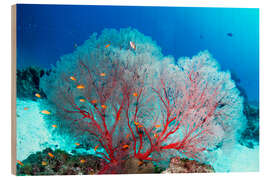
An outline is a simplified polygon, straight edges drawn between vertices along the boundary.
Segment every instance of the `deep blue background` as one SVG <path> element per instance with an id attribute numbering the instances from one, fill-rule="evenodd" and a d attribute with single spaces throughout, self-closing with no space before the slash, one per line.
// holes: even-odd
<path id="1" fill-rule="evenodd" d="M 60 56 L 73 51 L 75 44 L 81 45 L 94 31 L 99 33 L 105 28 L 119 28 L 132 27 L 137 29 L 144 34 L 152 37 L 162 49 L 163 55 L 172 55 L 177 59 L 182 56 L 192 56 L 197 54 L 201 50 L 208 50 L 218 61 L 221 65 L 222 69 L 234 71 L 241 81 L 241 84 L 245 89 L 250 100 L 258 100 L 259 94 L 259 9 L 235 8 L 198 8 L 164 7 L 136 7 L 102 6 L 79 6 L 47 5 L 17 5 L 17 60 L 18 68 L 23 68 L 31 65 L 35 65 L 48 68 L 58 60 Z M 227 33 L 232 33 L 232 37 L 228 36 Z"/>

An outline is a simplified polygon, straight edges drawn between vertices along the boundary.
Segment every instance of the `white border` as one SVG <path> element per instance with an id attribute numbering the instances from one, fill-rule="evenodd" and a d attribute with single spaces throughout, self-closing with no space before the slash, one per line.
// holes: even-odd
<path id="1" fill-rule="evenodd" d="M 1 179 L 13 179 L 17 178 L 11 174 L 10 156 L 11 150 L 10 133 L 11 125 L 10 121 L 11 93 L 11 31 L 11 22 L 11 5 L 18 3 L 45 4 L 81 4 L 104 5 L 133 5 L 156 6 L 171 6 L 194 7 L 235 7 L 260 8 L 260 98 L 260 126 L 261 130 L 260 163 L 260 173 L 227 173 L 205 174 L 196 174 L 150 175 L 126 175 L 116 176 L 112 175 L 96 176 L 50 176 L 50 178 L 65 179 L 63 178 L 72 179 L 76 178 L 85 179 L 106 179 L 111 178 L 120 179 L 133 178 L 131 179 L 146 178 L 150 178 L 161 179 L 165 178 L 182 179 L 225 179 L 232 178 L 259 179 L 266 178 L 270 170 L 269 146 L 270 118 L 268 113 L 270 110 L 268 105 L 270 101 L 269 95 L 270 91 L 269 84 L 270 80 L 270 59 L 269 55 L 270 47 L 270 28 L 269 24 L 270 20 L 270 5 L 268 5 L 268 0 L 166 0 L 99 0 L 19 0 L 14 0 L 4 1 L 0 3 L 0 19 L 1 25 L 0 42 L 1 46 L 0 50 L 1 54 L 0 75 L 1 88 L 0 97 L 1 103 L 0 110 L 1 114 L 0 119 L 1 146 L 0 163 L 0 175 Z M 19 177 L 20 179 L 33 178 L 48 178 L 48 176 L 43 177 Z"/>

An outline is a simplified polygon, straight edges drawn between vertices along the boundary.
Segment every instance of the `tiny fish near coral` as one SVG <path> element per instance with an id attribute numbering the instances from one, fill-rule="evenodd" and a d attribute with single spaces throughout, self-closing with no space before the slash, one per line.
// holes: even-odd
<path id="1" fill-rule="evenodd" d="M 100 73 L 101 78 L 102 77 L 105 77 L 106 75 L 106 73 Z"/>
<path id="2" fill-rule="evenodd" d="M 134 42 L 130 41 L 130 47 L 135 50 L 136 50 L 136 47 Z"/>
<path id="3" fill-rule="evenodd" d="M 77 88 L 80 89 L 84 89 L 85 87 L 85 86 L 81 84 L 82 85 L 77 85 Z"/>
<path id="4" fill-rule="evenodd" d="M 102 108 L 105 109 L 108 107 L 105 105 L 101 105 Z"/>
<path id="5" fill-rule="evenodd" d="M 74 81 L 76 81 L 76 78 L 74 76 L 70 76 L 70 79 Z"/>
<path id="6" fill-rule="evenodd" d="M 82 102 L 85 102 L 85 99 L 81 99 L 78 101 Z"/>
<path id="7" fill-rule="evenodd" d="M 79 161 L 82 163 L 85 163 L 86 161 L 87 160 L 83 159 Z"/>
<path id="8" fill-rule="evenodd" d="M 42 110 L 41 113 L 43 114 L 50 115 L 51 113 L 50 112 L 46 110 Z"/>
<path id="9" fill-rule="evenodd" d="M 52 158 L 54 158 L 54 155 L 53 154 L 49 152 L 48 155 Z"/>
<path id="10" fill-rule="evenodd" d="M 17 160 L 17 163 L 21 165 L 21 166 L 25 166 L 24 165 L 21 161 Z"/>
<path id="11" fill-rule="evenodd" d="M 97 100 L 92 100 L 91 103 L 96 104 L 97 102 Z"/>
<path id="12" fill-rule="evenodd" d="M 98 148 L 99 146 L 100 145 L 96 145 L 94 149 L 95 152 Z"/>

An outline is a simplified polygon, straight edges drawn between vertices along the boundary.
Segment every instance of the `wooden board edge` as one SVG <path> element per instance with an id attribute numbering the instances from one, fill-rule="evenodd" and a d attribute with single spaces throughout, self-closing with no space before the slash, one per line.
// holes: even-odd
<path id="1" fill-rule="evenodd" d="M 16 40 L 17 40 L 16 33 L 16 19 L 17 13 L 16 11 L 17 7 L 16 5 L 12 5 L 11 8 L 11 173 L 14 175 L 16 175 L 16 129 L 16 57 L 17 59 L 16 52 L 17 47 Z"/>

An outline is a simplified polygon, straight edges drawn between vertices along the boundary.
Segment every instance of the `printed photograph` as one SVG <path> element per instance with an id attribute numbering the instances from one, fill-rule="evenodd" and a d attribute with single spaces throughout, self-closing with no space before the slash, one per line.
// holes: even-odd
<path id="1" fill-rule="evenodd" d="M 126 6 L 60 5 L 16 4 L 16 83 L 16 133 L 16 175 L 22 176 L 43 175 L 93 175 L 102 174 L 205 173 L 259 172 L 259 8 L 226 8 Z"/>

